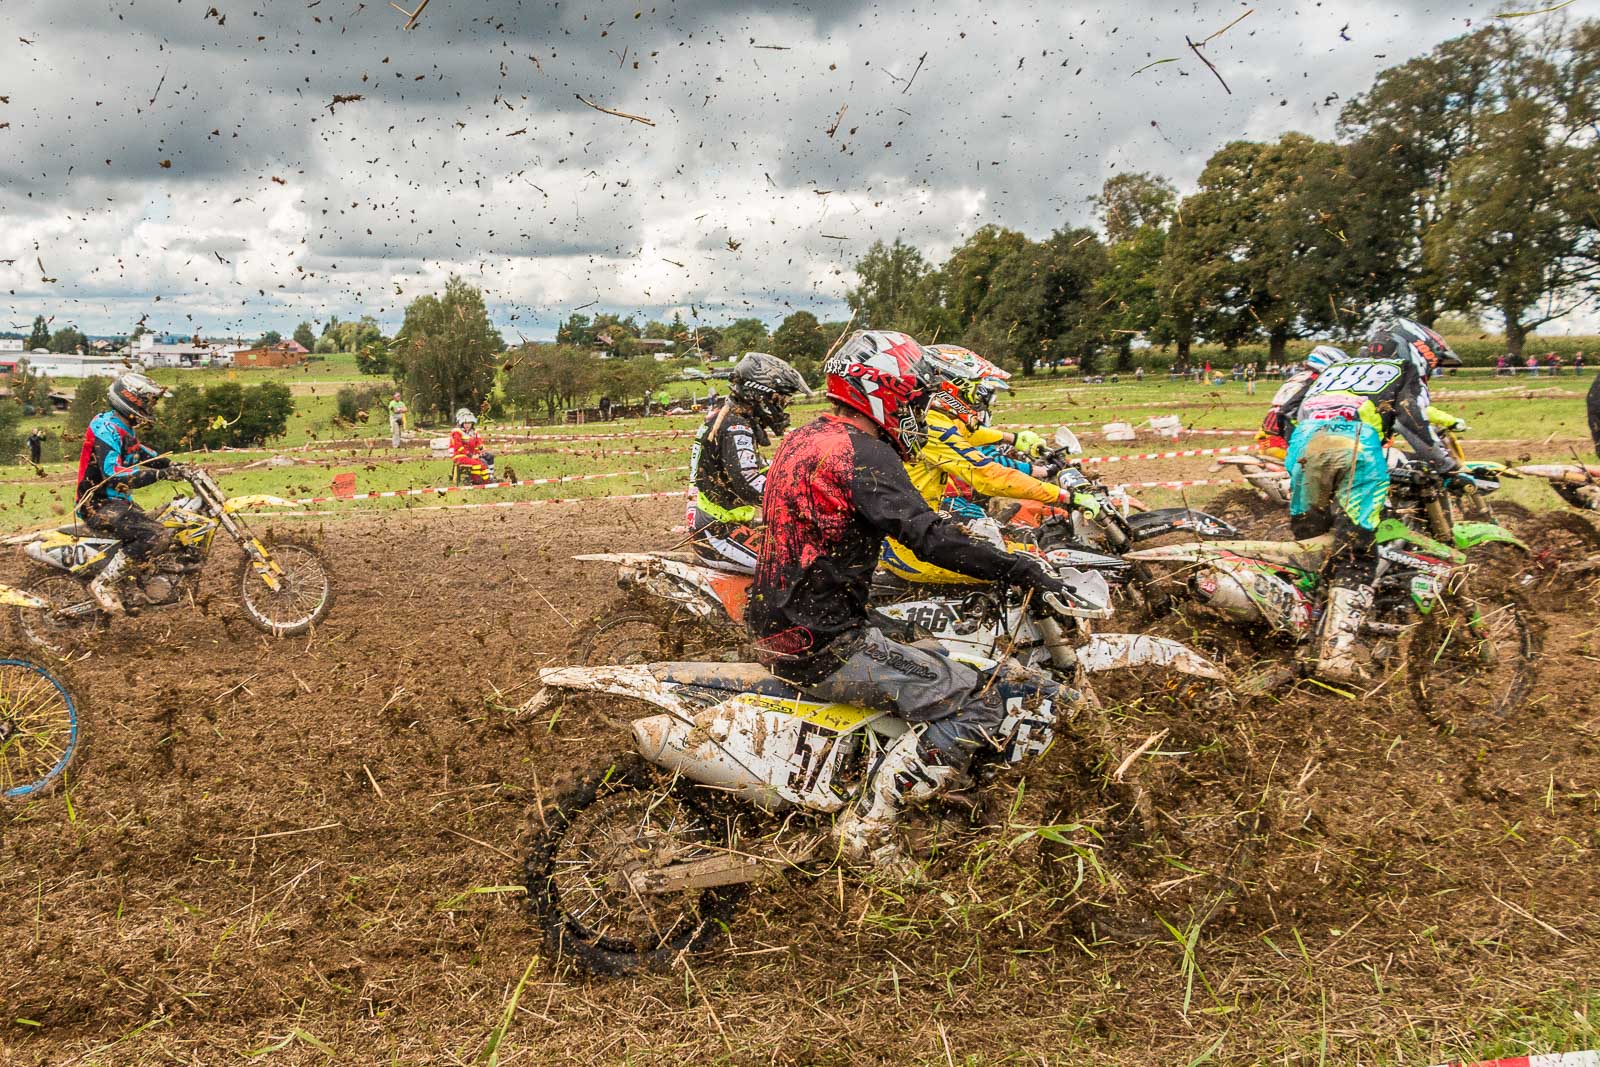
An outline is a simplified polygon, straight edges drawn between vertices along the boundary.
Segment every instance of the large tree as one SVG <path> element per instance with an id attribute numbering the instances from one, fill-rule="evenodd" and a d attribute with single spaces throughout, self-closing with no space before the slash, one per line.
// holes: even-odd
<path id="1" fill-rule="evenodd" d="M 1380 276 L 1365 286 L 1367 298 L 1398 305 L 1429 325 L 1445 309 L 1447 280 L 1428 264 L 1423 249 L 1425 236 L 1450 210 L 1454 163 L 1478 149 L 1483 117 L 1493 112 L 1496 80 L 1495 40 L 1513 31 L 1491 26 L 1445 42 L 1430 53 L 1381 72 L 1369 91 L 1353 99 L 1340 114 L 1340 130 L 1351 139 L 1346 161 L 1360 194 L 1357 239 L 1380 267 Z"/>
<path id="2" fill-rule="evenodd" d="M 1057 230 L 1049 238 L 1003 260 L 994 273 L 977 324 L 967 333 L 975 349 L 985 354 L 1020 366 L 1024 375 L 1032 375 L 1037 364 L 1072 357 L 1086 369 L 1092 368 L 1103 338 L 1103 320 L 1095 282 L 1107 269 L 1107 251 L 1094 232 L 1080 228 Z"/>
<path id="3" fill-rule="evenodd" d="M 46 318 L 42 315 L 37 315 L 33 323 L 32 328 L 27 340 L 27 347 L 29 351 L 48 348 L 50 340 L 50 331 Z"/>
<path id="4" fill-rule="evenodd" d="M 1493 112 L 1479 118 L 1474 151 L 1453 161 L 1438 220 L 1423 236 L 1423 263 L 1438 280 L 1446 306 L 1460 311 L 1493 310 L 1502 317 L 1509 349 L 1520 356 L 1526 336 L 1540 325 L 1563 317 L 1592 300 L 1600 286 L 1600 140 L 1600 23 L 1585 23 L 1567 35 L 1554 29 L 1532 36 L 1496 32 L 1486 38 L 1494 62 L 1496 99 Z"/>
<path id="5" fill-rule="evenodd" d="M 1230 346 L 1266 335 L 1274 361 L 1284 359 L 1287 340 L 1332 325 L 1341 293 L 1339 217 L 1344 205 L 1325 203 L 1307 194 L 1307 176 L 1340 166 L 1339 149 L 1299 133 L 1286 133 L 1276 143 L 1232 142 L 1213 154 L 1202 173 L 1197 192 L 1183 201 L 1168 238 L 1163 270 L 1193 314 L 1197 333 Z"/>
<path id="6" fill-rule="evenodd" d="M 581 405 L 596 389 L 598 378 L 598 362 L 590 351 L 572 345 L 527 344 L 511 356 L 505 380 L 505 397 L 518 412 L 527 417 L 533 417 L 541 413 L 553 422 L 560 410 Z"/>
<path id="7" fill-rule="evenodd" d="M 68 325 L 54 332 L 50 337 L 48 346 L 51 352 L 58 353 L 72 353 L 87 350 L 88 341 L 85 335 L 76 326 Z"/>
<path id="8" fill-rule="evenodd" d="M 302 321 L 295 329 L 292 336 L 295 341 L 308 351 L 315 349 L 317 339 L 310 322 Z"/>
<path id="9" fill-rule="evenodd" d="M 848 291 L 846 298 L 859 328 L 876 330 L 899 330 L 926 335 L 928 303 L 925 281 L 930 272 L 929 265 L 919 250 L 896 239 L 891 246 L 876 241 L 854 267 L 860 284 Z"/>
<path id="10" fill-rule="evenodd" d="M 736 359 L 750 351 L 765 351 L 770 342 L 770 335 L 761 320 L 754 318 L 740 318 L 722 329 L 721 346 L 730 358 Z"/>
<path id="11" fill-rule="evenodd" d="M 772 354 L 789 361 L 809 382 L 814 378 L 818 363 L 826 353 L 832 338 L 826 335 L 815 316 L 807 311 L 797 311 L 787 316 L 772 334 L 770 348 Z"/>
<path id="12" fill-rule="evenodd" d="M 1113 245 L 1130 239 L 1147 226 L 1165 230 L 1176 208 L 1177 198 L 1175 187 L 1165 178 L 1145 172 L 1130 172 L 1112 176 L 1103 183 L 1101 193 L 1092 198 L 1107 241 Z"/>
<path id="13" fill-rule="evenodd" d="M 989 295 L 995 274 L 1003 262 L 1033 246 L 1030 241 L 1019 232 L 990 225 L 981 228 L 967 238 L 933 275 L 944 311 L 950 340 L 971 345 L 974 341 L 974 331 L 978 329 L 979 319 Z"/>
<path id="14" fill-rule="evenodd" d="M 393 356 L 396 379 L 405 382 L 413 411 L 432 412 L 448 420 L 459 406 L 480 409 L 493 387 L 497 356 L 505 346 L 490 322 L 481 291 L 452 275 L 441 296 L 428 295 L 414 299 L 407 308 L 402 328 L 397 336 Z"/>

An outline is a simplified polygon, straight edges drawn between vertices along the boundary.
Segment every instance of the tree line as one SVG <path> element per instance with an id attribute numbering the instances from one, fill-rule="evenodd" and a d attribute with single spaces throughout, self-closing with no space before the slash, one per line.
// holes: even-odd
<path id="1" fill-rule="evenodd" d="M 1063 228 L 1038 241 L 996 225 L 977 230 L 938 265 L 905 243 L 875 244 L 855 266 L 860 282 L 847 296 L 859 323 L 967 345 L 1031 373 L 1036 364 L 1074 359 L 1090 370 L 1108 356 L 1127 368 L 1135 338 L 1175 350 L 1176 363 L 1187 366 L 1194 343 L 1267 344 L 1269 359 L 1282 360 L 1291 338 L 1356 336 L 1375 316 L 1398 311 L 1431 325 L 1446 313 L 1502 318 L 1508 349 L 1519 355 L 1530 333 L 1594 300 L 1600 288 L 1600 22 L 1551 21 L 1531 33 L 1495 25 L 1446 41 L 1428 54 L 1382 71 L 1368 90 L 1344 104 L 1333 143 L 1291 131 L 1272 142 L 1232 141 L 1211 155 L 1193 193 L 1180 199 L 1171 181 L 1150 173 L 1124 173 L 1108 179 L 1092 202 L 1100 229 Z"/>

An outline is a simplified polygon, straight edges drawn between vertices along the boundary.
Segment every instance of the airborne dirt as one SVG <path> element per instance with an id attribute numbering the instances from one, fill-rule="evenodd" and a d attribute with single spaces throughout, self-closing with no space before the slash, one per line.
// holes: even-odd
<path id="1" fill-rule="evenodd" d="M 1582 1035 L 1586 981 L 1600 971 L 1600 931 L 1594 919 L 1600 732 L 1595 679 L 1600 613 L 1594 590 L 1564 581 L 1534 594 L 1547 612 L 1534 699 L 1512 723 L 1476 732 L 1419 713 L 1398 681 L 1359 701 L 1315 686 L 1252 702 L 1166 689 L 1080 720 L 1081 744 L 1065 744 L 1029 777 L 1009 829 L 984 834 L 949 860 L 931 888 L 897 894 L 835 872 L 754 890 L 720 951 L 660 977 L 583 980 L 552 961 L 522 903 L 519 858 L 540 800 L 620 748 L 617 730 L 518 710 L 537 690 L 532 678 L 615 593 L 609 570 L 568 560 L 575 552 L 661 548 L 678 504 L 654 501 L 361 517 L 285 529 L 321 529 L 340 600 L 312 637 L 277 642 L 249 628 L 217 576 L 202 607 L 133 619 L 70 672 L 89 717 L 89 748 L 68 790 L 7 814 L 0 871 L 0 1064 L 228 1063 L 261 1052 L 265 1063 L 471 1063 L 480 1059 L 517 983 L 533 963 L 499 1054 L 501 1063 L 1191 1063 L 1209 1052 L 1214 1062 L 1437 1062 L 1513 1030 L 1501 1011 L 1535 1011 Z M 1097 904 L 1114 900 L 1093 860 L 1115 875 L 1120 849 L 1092 783 L 1161 731 L 1117 789 L 1171 858 L 1144 855 L 1136 868 L 1174 928 L 1141 943 L 1091 943 Z M 1044 863 L 1026 820 L 1065 823 L 1067 864 Z"/>

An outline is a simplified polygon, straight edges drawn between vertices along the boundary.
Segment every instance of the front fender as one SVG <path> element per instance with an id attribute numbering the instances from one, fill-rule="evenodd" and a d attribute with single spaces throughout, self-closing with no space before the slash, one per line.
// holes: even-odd
<path id="1" fill-rule="evenodd" d="M 1510 544 L 1525 551 L 1530 551 L 1529 546 L 1504 527 L 1495 522 L 1458 522 L 1452 526 L 1452 538 L 1456 548 L 1464 551 L 1490 543 L 1499 543 Z"/>
<path id="2" fill-rule="evenodd" d="M 46 609 L 50 606 L 48 601 L 35 595 L 7 585 L 0 584 L 0 605 L 37 609 Z"/>

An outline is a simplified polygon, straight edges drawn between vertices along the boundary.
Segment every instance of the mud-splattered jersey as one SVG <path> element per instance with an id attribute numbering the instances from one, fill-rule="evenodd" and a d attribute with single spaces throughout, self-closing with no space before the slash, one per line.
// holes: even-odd
<path id="1" fill-rule="evenodd" d="M 153 483 L 157 477 L 157 471 L 140 466 L 141 461 L 157 453 L 140 443 L 126 421 L 115 412 L 107 411 L 96 416 L 86 429 L 78 473 L 77 498 L 79 505 L 108 499 L 131 500 L 131 490 Z"/>
<path id="2" fill-rule="evenodd" d="M 1026 555 L 1010 555 L 963 532 L 952 518 L 933 512 L 912 485 L 901 459 L 887 442 L 832 415 L 825 415 L 785 437 L 767 473 L 763 507 L 767 528 L 745 617 L 765 661 L 784 675 L 803 682 L 822 678 L 837 665 L 825 652 L 837 638 L 868 623 L 869 583 L 885 537 L 893 537 L 930 563 L 979 578 L 1032 584 L 1038 568 Z"/>
<path id="3" fill-rule="evenodd" d="M 697 433 L 691 456 L 691 481 L 700 494 L 718 508 L 730 511 L 761 504 L 766 482 L 765 468 L 757 443 L 766 443 L 765 435 L 757 436 L 758 432 L 748 417 L 729 401 L 725 411 L 720 409 L 709 414 Z"/>
<path id="4" fill-rule="evenodd" d="M 1360 356 L 1332 365 L 1309 387 L 1300 405 L 1297 429 L 1305 429 L 1308 423 L 1330 420 L 1361 421 L 1373 427 L 1385 442 L 1397 428 L 1416 454 L 1442 473 L 1458 467 L 1428 421 L 1429 398 L 1424 374 L 1417 359 Z"/>

